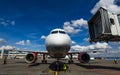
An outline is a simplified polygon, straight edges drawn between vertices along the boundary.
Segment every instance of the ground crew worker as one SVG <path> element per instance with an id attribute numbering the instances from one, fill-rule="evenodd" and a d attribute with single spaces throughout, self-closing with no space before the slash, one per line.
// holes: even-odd
<path id="1" fill-rule="evenodd" d="M 66 73 L 67 67 L 67 65 L 65 64 L 63 64 L 63 69 Z"/>
<path id="2" fill-rule="evenodd" d="M 7 57 L 5 56 L 4 60 L 4 64 L 7 64 Z"/>
<path id="3" fill-rule="evenodd" d="M 114 63 L 117 64 L 117 59 L 114 59 Z"/>

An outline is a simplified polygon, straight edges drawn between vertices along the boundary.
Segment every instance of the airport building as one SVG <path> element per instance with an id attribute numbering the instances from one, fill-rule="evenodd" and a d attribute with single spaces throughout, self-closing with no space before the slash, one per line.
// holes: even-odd
<path id="1" fill-rule="evenodd" d="M 1 59 L 5 57 L 5 56 L 9 57 L 8 56 L 9 51 L 7 50 L 0 50 L 0 57 Z"/>
<path id="2" fill-rule="evenodd" d="M 5 50 L 0 50 L 0 59 L 4 59 L 2 58 L 7 57 L 9 59 L 14 59 L 17 58 L 15 59 L 25 58 L 25 56 L 30 52 L 28 51 L 20 51 L 14 50 L 16 51 L 12 50 L 8 50 L 4 49 Z M 38 57 L 42 59 L 43 58 L 43 54 L 38 54 Z M 47 59 L 47 56 L 46 57 Z"/>
<path id="3" fill-rule="evenodd" d="M 0 50 L 0 59 L 3 59 L 4 57 L 8 57 L 8 59 L 16 57 L 17 58 L 24 58 L 25 56 L 28 52 L 23 52 L 13 51 L 7 50 L 3 49 L 5 50 Z"/>

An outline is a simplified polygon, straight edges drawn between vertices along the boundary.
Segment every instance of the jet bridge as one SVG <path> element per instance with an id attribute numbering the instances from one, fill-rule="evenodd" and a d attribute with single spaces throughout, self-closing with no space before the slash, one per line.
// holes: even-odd
<path id="1" fill-rule="evenodd" d="M 101 7 L 102 8 L 99 8 L 95 15 L 88 21 L 88 25 L 89 31 L 90 40 L 88 41 L 93 42 L 104 41 L 108 42 L 109 41 L 113 42 L 120 41 L 120 15 L 117 15 L 109 12 L 105 9 Z"/>

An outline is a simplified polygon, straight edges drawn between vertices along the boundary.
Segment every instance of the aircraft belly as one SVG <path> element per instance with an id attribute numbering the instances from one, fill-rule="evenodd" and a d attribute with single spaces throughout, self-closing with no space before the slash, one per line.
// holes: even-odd
<path id="1" fill-rule="evenodd" d="M 61 47 L 54 47 L 52 48 L 48 49 L 50 48 L 47 49 L 49 53 L 50 56 L 54 58 L 63 58 L 67 55 L 66 54 L 69 50 L 69 48 Z"/>

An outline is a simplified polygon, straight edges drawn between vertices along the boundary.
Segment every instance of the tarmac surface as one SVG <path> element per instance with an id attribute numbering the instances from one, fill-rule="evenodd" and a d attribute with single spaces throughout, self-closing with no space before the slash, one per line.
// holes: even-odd
<path id="1" fill-rule="evenodd" d="M 80 64 L 77 60 L 73 60 L 76 62 L 73 64 L 67 64 L 69 68 L 68 69 L 67 71 L 61 71 L 60 70 L 59 75 L 120 75 L 120 61 L 118 61 L 118 64 L 115 64 L 114 61 L 110 60 L 98 60 L 90 61 L 90 63 L 88 64 Z M 48 59 L 48 64 L 43 64 L 39 63 L 42 61 L 38 60 L 37 63 L 33 64 L 26 64 L 24 60 L 23 59 L 7 60 L 7 64 L 3 64 L 3 60 L 0 59 L 0 75 L 55 75 L 55 71 L 52 71 L 49 67 L 50 64 L 54 61 L 56 60 L 54 59 Z M 66 62 L 69 60 L 62 60 L 60 61 Z"/>

